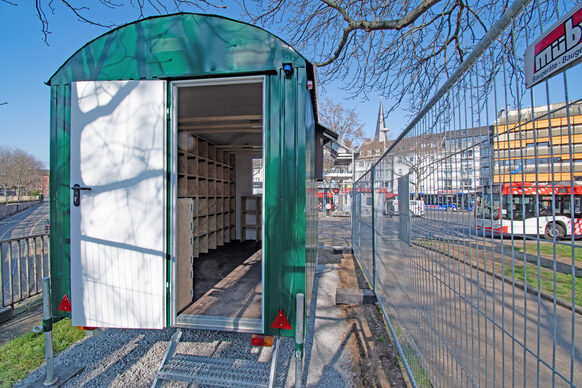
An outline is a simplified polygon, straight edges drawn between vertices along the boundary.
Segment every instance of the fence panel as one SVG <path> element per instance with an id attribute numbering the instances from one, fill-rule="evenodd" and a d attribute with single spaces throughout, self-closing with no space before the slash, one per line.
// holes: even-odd
<path id="1" fill-rule="evenodd" d="M 339 249 L 351 247 L 351 214 L 346 212 L 342 212 L 335 210 L 328 211 L 319 211 L 318 218 L 318 243 L 320 247 L 333 248 Z"/>
<path id="2" fill-rule="evenodd" d="M 363 270 L 371 285 L 373 282 L 373 231 L 372 225 L 373 215 L 373 198 L 372 173 L 368 172 L 354 185 L 352 206 L 353 206 L 352 216 L 353 238 L 353 248 L 359 260 Z"/>
<path id="3" fill-rule="evenodd" d="M 49 239 L 47 234 L 40 234 L 31 236 L 4 240 L 0 241 L 0 258 L 2 264 L 0 268 L 1 294 L 1 307 L 13 306 L 17 303 L 42 292 L 42 278 L 49 275 L 49 261 L 48 257 L 49 253 Z"/>
<path id="4" fill-rule="evenodd" d="M 369 279 L 374 279 L 376 295 L 397 338 L 415 386 L 582 386 L 582 245 L 579 240 L 582 235 L 582 88 L 577 87 L 582 71 L 580 65 L 526 90 L 522 56 L 526 46 L 573 7 L 573 3 L 544 2 L 522 5 L 501 26 L 467 62 L 466 68 L 451 77 L 451 81 L 443 87 L 369 172 L 354 185 L 352 246 Z"/>

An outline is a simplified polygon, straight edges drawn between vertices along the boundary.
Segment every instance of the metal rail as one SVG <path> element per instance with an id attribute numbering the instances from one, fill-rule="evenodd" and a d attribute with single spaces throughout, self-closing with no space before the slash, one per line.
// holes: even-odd
<path id="1" fill-rule="evenodd" d="M 49 243 L 48 234 L 44 233 L 25 237 L 13 238 L 5 240 L 0 240 L 0 259 L 1 264 L 0 271 L 0 293 L 1 307 L 14 307 L 15 304 L 42 292 L 42 278 L 49 275 Z"/>

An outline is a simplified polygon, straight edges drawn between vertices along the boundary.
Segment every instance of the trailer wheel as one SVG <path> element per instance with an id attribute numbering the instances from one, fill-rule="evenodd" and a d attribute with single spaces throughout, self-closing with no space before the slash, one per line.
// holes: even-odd
<path id="1" fill-rule="evenodd" d="M 551 222 L 547 224 L 545 231 L 544 237 L 549 240 L 552 240 L 554 236 L 554 224 L 555 226 L 555 240 L 559 240 L 565 237 L 566 233 L 565 227 L 558 223 L 553 223 Z"/>

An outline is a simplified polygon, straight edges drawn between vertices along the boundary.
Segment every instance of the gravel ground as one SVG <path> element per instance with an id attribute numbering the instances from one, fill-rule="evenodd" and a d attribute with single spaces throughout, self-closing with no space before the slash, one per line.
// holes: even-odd
<path id="1" fill-rule="evenodd" d="M 170 338 L 177 329 L 170 328 L 162 330 L 109 329 L 97 336 L 89 336 L 55 358 L 55 370 L 69 370 L 73 367 L 84 367 L 83 372 L 66 383 L 63 387 L 147 387 L 151 385 Z M 340 307 L 335 306 L 335 288 L 339 287 L 338 264 L 318 265 L 306 334 L 304 374 L 303 380 L 307 387 L 353 387 L 356 376 L 354 366 L 358 363 L 347 345 L 350 328 Z M 244 358 L 265 361 L 270 359 L 272 349 L 251 347 L 249 335 L 215 331 L 186 329 L 183 333 L 177 352 L 219 357 Z M 295 375 L 293 352 L 294 343 L 292 338 L 282 338 L 277 368 L 276 387 L 294 387 Z M 44 377 L 45 369 L 41 367 L 14 386 L 21 387 L 30 386 Z M 164 387 L 188 386 L 184 383 L 166 383 Z"/>

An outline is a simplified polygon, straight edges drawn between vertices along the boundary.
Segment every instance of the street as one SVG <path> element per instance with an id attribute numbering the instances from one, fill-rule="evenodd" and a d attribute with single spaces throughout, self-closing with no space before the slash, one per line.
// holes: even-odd
<path id="1" fill-rule="evenodd" d="M 44 233 L 46 220 L 49 218 L 49 201 L 44 201 L 39 205 L 23 211 L 0 221 L 0 241 L 12 238 L 26 237 L 32 235 Z"/>

